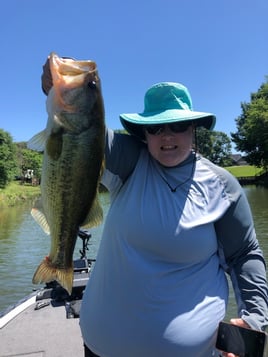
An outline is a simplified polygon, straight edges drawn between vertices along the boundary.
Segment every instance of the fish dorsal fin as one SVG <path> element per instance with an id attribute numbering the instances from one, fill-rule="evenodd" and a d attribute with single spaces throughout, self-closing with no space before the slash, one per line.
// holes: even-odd
<path id="1" fill-rule="evenodd" d="M 98 199 L 98 194 L 97 194 L 92 206 L 85 220 L 81 226 L 83 228 L 91 228 L 95 226 L 97 226 L 102 222 L 103 218 L 103 212 L 102 208 Z"/>
<path id="2" fill-rule="evenodd" d="M 45 128 L 44 130 L 35 135 L 28 141 L 27 146 L 30 149 L 41 152 L 45 150 L 46 143 L 47 137 L 47 132 Z"/>
<path id="3" fill-rule="evenodd" d="M 45 215 L 42 210 L 42 206 L 40 205 L 40 201 L 38 201 L 38 207 L 36 206 L 32 208 L 31 213 L 32 216 L 35 220 L 38 223 L 45 233 L 49 235 L 50 233 L 50 229 L 46 218 Z"/>

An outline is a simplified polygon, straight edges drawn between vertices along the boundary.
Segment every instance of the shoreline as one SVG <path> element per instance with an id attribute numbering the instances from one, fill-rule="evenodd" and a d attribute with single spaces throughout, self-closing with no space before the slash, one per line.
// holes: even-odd
<path id="1" fill-rule="evenodd" d="M 21 184 L 20 181 L 13 181 L 4 189 L 0 189 L 0 208 L 3 208 L 12 207 L 18 204 L 21 204 L 32 199 L 33 200 L 40 196 L 41 195 L 40 186 L 33 186 L 29 184 Z"/>
<path id="2" fill-rule="evenodd" d="M 34 200 L 40 196 L 41 192 L 40 185 L 36 186 L 31 185 L 26 183 L 22 184 L 21 181 L 13 181 L 4 189 L 0 189 L 0 208 L 12 207 L 17 204 L 21 204 L 27 202 L 25 201 Z M 237 179 L 242 186 L 249 185 L 263 186 L 268 187 L 268 177 L 267 173 L 261 176 L 246 176 L 241 177 L 237 176 L 230 171 Z M 99 192 L 105 192 L 108 190 L 104 187 L 100 183 Z"/>

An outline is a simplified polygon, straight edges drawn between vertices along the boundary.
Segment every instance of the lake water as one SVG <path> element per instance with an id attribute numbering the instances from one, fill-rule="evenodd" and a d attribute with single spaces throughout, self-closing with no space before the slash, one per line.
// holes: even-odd
<path id="1" fill-rule="evenodd" d="M 30 213 L 33 202 L 28 202 L 14 207 L 0 208 L 0 280 L 1 284 L 0 295 L 0 311 L 15 303 L 33 290 L 43 286 L 32 285 L 32 277 L 37 267 L 44 258 L 49 253 L 50 247 L 50 239 L 33 219 Z M 98 250 L 100 238 L 103 226 L 103 224 L 90 230 L 92 236 L 87 254 L 88 258 L 95 258 Z M 109 207 L 109 195 L 106 193 L 100 195 L 101 204 L 104 210 L 104 215 L 106 215 Z M 79 250 L 82 248 L 82 242 L 79 238 L 76 245 L 74 257 L 80 258 Z"/>
<path id="2" fill-rule="evenodd" d="M 33 285 L 31 282 L 34 271 L 44 257 L 49 253 L 50 243 L 50 239 L 34 221 L 30 214 L 32 202 L 15 207 L 4 209 L 0 208 L 0 279 L 1 283 L 0 306 L 1 311 L 30 293 L 34 289 L 38 288 L 38 285 Z M 268 258 L 268 188 L 252 186 L 245 186 L 244 189 L 250 204 L 254 218 L 257 235 L 264 253 L 267 262 Z M 103 225 L 91 230 L 92 236 L 90 243 L 88 254 L 88 258 L 95 258 L 99 246 L 99 242 Z M 227 318 L 236 316 L 236 306 L 231 288 L 230 301 L 228 311 Z M 109 195 L 106 193 L 100 194 L 105 216 L 109 207 Z M 82 247 L 82 240 L 77 241 L 75 257 L 79 258 L 79 251 Z"/>

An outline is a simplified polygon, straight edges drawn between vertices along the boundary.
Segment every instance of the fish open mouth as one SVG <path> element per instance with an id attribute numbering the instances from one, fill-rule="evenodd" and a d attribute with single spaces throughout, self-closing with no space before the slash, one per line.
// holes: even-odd
<path id="1" fill-rule="evenodd" d="M 73 81 L 73 83 L 78 82 L 83 80 L 85 73 L 93 74 L 97 72 L 97 66 L 94 61 L 88 60 L 77 61 L 71 58 L 62 58 L 54 53 L 50 53 L 50 68 L 53 80 L 53 82 L 57 80 L 64 83 L 70 85 Z"/>
<path id="2" fill-rule="evenodd" d="M 78 61 L 74 59 L 70 58 L 61 58 L 56 54 L 52 52 L 49 57 L 50 69 L 56 95 L 54 99 L 59 107 L 64 107 L 67 112 L 73 112 L 77 110 L 73 105 L 73 100 L 77 101 L 76 100 L 77 87 L 81 87 L 81 91 L 85 83 L 95 83 L 99 81 L 97 71 L 97 65 L 94 61 L 88 60 L 84 60 Z M 68 88 L 68 96 L 66 93 L 66 88 Z"/>
<path id="3" fill-rule="evenodd" d="M 71 58 L 62 58 L 52 53 L 50 56 L 50 60 L 54 62 L 52 63 L 57 67 L 60 74 L 65 75 L 77 75 L 81 73 L 95 71 L 97 67 L 95 62 L 90 60 L 87 60 L 77 61 Z"/>

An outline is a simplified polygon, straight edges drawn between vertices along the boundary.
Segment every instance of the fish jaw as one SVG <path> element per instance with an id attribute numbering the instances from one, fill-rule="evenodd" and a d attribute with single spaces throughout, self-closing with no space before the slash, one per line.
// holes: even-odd
<path id="1" fill-rule="evenodd" d="M 54 99 L 58 106 L 65 111 L 73 112 L 78 110 L 81 103 L 87 103 L 81 98 L 79 106 L 78 101 L 79 97 L 87 95 L 87 87 L 92 84 L 97 85 L 99 84 L 99 80 L 97 72 L 97 67 L 95 62 L 90 60 L 84 61 L 78 61 L 71 59 L 64 59 L 58 56 L 54 53 L 51 53 L 50 57 L 50 67 L 53 83 L 53 87 L 55 91 Z M 80 87 L 80 93 L 77 92 Z M 91 99 L 88 96 L 88 101 Z"/>
<path id="2" fill-rule="evenodd" d="M 76 60 L 69 58 L 64 58 L 60 57 L 55 53 L 52 52 L 49 57 L 50 68 L 53 80 L 53 85 L 58 84 L 57 80 L 60 78 L 62 79 L 65 78 L 70 80 L 65 83 L 69 86 L 71 82 L 71 80 L 79 79 L 79 75 L 84 73 L 95 72 L 97 67 L 95 62 L 91 60 Z"/>
<path id="3" fill-rule="evenodd" d="M 89 128 L 92 124 L 92 120 L 97 121 L 103 121 L 104 115 L 104 110 L 101 91 L 101 85 L 95 62 L 89 61 L 79 61 L 69 60 L 68 67 L 68 71 L 65 69 L 67 60 L 63 60 L 56 56 L 50 56 L 50 64 L 53 80 L 53 82 L 55 77 L 55 82 L 48 95 L 46 105 L 48 116 L 48 120 L 46 130 L 46 135 L 56 135 L 63 132 L 78 133 Z M 77 61 L 81 65 L 77 66 Z"/>

